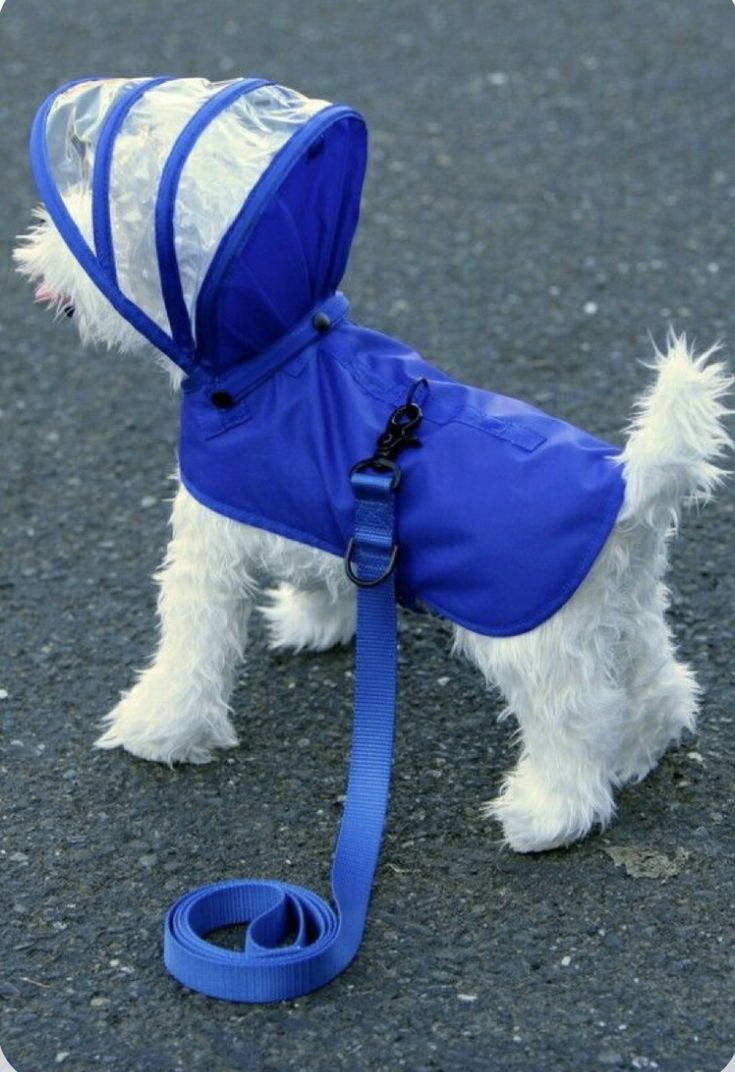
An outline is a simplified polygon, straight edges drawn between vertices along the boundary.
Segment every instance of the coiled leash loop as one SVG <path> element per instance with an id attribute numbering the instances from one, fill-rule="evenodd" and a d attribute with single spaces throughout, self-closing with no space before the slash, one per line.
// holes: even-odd
<path id="1" fill-rule="evenodd" d="M 355 501 L 354 531 L 345 560 L 348 576 L 358 587 L 353 738 L 344 810 L 336 846 L 331 879 L 333 905 L 303 887 L 270 880 L 231 880 L 205 886 L 184 895 L 167 913 L 164 930 L 164 959 L 167 969 L 185 986 L 213 997 L 238 1002 L 259 1003 L 293 998 L 323 986 L 350 965 L 361 943 L 387 809 L 393 746 L 397 663 L 395 569 L 398 552 L 395 536 L 395 496 L 400 484 L 400 471 L 394 459 L 403 448 L 420 446 L 415 434 L 423 414 L 413 398 L 424 380 L 416 380 L 405 403 L 394 411 L 372 457 L 356 464 L 350 475 Z M 206 941 L 206 935 L 224 926 L 247 925 L 243 951 L 230 950 Z"/>

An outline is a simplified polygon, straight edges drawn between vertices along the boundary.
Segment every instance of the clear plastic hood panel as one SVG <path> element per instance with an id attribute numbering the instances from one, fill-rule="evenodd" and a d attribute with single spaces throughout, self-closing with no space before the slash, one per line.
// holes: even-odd
<path id="1" fill-rule="evenodd" d="M 224 234 L 274 157 L 298 129 L 328 104 L 278 85 L 267 84 L 240 96 L 203 128 L 183 166 L 173 210 L 175 245 L 183 293 L 192 324 L 199 288 Z M 115 137 L 109 174 L 109 212 L 119 290 L 166 332 L 171 331 L 161 289 L 156 248 L 155 212 L 161 176 L 175 142 L 193 115 L 218 92 L 240 80 L 216 83 L 194 78 L 166 81 L 147 90 L 129 109 Z M 92 188 L 96 150 L 106 116 L 122 95 L 147 79 L 108 79 L 74 84 L 57 95 L 48 114 L 46 137 L 51 176 L 74 222 L 95 254 L 92 224 Z"/>

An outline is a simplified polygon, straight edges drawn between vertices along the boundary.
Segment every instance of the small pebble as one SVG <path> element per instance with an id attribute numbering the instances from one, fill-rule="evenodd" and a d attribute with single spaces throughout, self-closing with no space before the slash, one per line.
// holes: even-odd
<path id="1" fill-rule="evenodd" d="M 143 497 L 140 501 L 140 506 L 143 508 L 149 508 L 155 505 L 156 501 L 155 497 L 147 495 Z"/>

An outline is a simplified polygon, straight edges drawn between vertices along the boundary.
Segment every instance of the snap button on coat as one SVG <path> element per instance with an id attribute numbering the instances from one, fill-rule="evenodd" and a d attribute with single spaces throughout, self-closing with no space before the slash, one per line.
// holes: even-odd
<path id="1" fill-rule="evenodd" d="M 235 403 L 235 400 L 232 394 L 226 391 L 218 390 L 211 394 L 211 400 L 215 407 L 221 410 L 227 410 L 232 408 Z"/>

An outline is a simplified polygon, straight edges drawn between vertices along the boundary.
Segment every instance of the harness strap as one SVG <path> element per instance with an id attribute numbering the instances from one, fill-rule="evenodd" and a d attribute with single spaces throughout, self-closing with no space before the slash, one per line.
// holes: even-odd
<path id="1" fill-rule="evenodd" d="M 364 932 L 371 889 L 379 853 L 388 800 L 393 747 L 397 661 L 395 581 L 392 568 L 395 561 L 394 471 L 384 468 L 360 468 L 350 474 L 355 500 L 355 525 L 349 564 L 358 587 L 353 740 L 344 811 L 336 846 L 331 881 L 334 906 L 303 887 L 269 880 L 231 880 L 205 886 L 184 895 L 167 913 L 164 930 L 164 962 L 170 973 L 187 987 L 216 998 L 239 1002 L 258 1003 L 294 998 L 323 986 L 346 968 L 356 955 Z M 205 941 L 205 936 L 218 928 L 248 924 L 243 951 L 232 951 Z"/>

